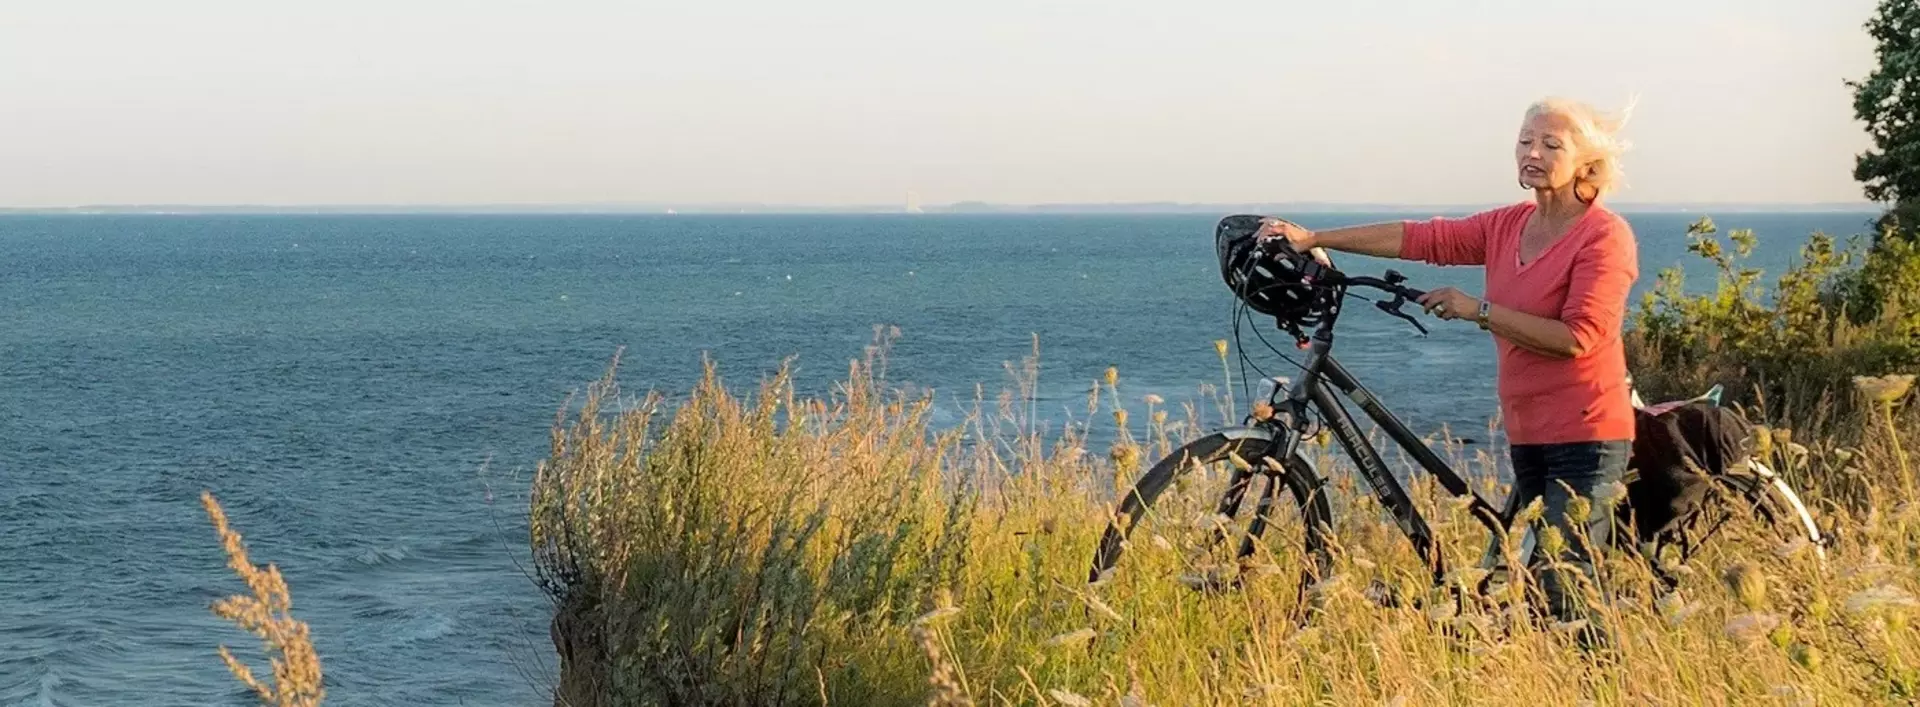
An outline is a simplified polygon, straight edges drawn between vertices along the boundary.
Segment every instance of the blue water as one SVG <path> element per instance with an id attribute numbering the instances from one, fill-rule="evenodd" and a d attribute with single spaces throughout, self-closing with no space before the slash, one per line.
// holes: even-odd
<path id="1" fill-rule="evenodd" d="M 1210 342 L 1229 335 L 1230 299 L 1211 262 L 1211 215 L 949 216 L 0 217 L 0 704 L 249 704 L 213 652 L 217 643 L 251 649 L 253 639 L 208 614 L 211 600 L 238 591 L 196 497 L 204 488 L 220 496 L 258 561 L 279 564 L 325 661 L 331 704 L 539 704 L 553 670 L 546 601 L 523 574 L 525 526 L 518 503 L 557 409 L 623 350 L 620 378 L 628 390 L 684 391 L 708 354 L 731 381 L 748 383 L 793 355 L 803 390 L 822 391 L 870 341 L 876 323 L 900 326 L 889 375 L 898 384 L 932 387 L 951 421 L 978 382 L 992 395 L 1039 335 L 1044 415 L 1082 411 L 1088 383 L 1118 365 L 1129 401 L 1153 392 L 1180 404 L 1222 373 Z M 1483 428 L 1493 408 L 1489 342 L 1469 325 L 1440 326 L 1428 340 L 1367 308 L 1351 309 L 1336 352 L 1420 430 Z M 1869 214 L 1751 215 L 1723 215 L 1720 225 L 1760 232 L 1759 264 L 1778 267 L 1810 231 L 1861 232 Z M 1634 214 L 1647 286 L 1658 268 L 1684 261 L 1685 214 Z M 1479 271 L 1398 264 L 1419 286 L 1474 285 Z M 1378 214 L 1299 216 L 1311 227 L 1391 217 Z M 1348 256 L 1340 264 L 1351 272 L 1385 267 L 1385 262 Z M 1284 373 L 1284 363 L 1265 355 L 1267 373 Z"/>

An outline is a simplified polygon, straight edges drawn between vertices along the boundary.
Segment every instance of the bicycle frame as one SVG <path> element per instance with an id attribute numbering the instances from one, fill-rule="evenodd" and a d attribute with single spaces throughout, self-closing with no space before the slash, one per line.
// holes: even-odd
<path id="1" fill-rule="evenodd" d="M 1361 408 L 1392 440 L 1455 497 L 1471 498 L 1470 510 L 1494 535 L 1496 544 L 1489 547 L 1490 556 L 1512 521 L 1513 510 L 1500 511 L 1472 488 L 1460 474 L 1423 443 L 1392 411 L 1331 355 L 1336 314 L 1321 322 L 1312 336 L 1302 376 L 1283 400 L 1277 387 L 1270 401 L 1274 406 L 1274 417 L 1267 423 L 1288 433 L 1274 435 L 1280 446 L 1274 451 L 1276 458 L 1290 458 L 1309 429 L 1308 407 L 1313 407 L 1359 469 L 1374 492 L 1431 571 L 1436 584 L 1444 582 L 1446 565 L 1427 523 L 1400 482 L 1392 475 L 1378 449 L 1368 440 L 1334 391 L 1338 391 Z"/>

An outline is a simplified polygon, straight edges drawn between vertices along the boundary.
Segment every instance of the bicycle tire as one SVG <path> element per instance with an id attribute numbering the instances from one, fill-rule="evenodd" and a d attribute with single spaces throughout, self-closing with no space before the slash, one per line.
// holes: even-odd
<path id="1" fill-rule="evenodd" d="M 1733 504 L 1733 507 L 1701 512 L 1656 544 L 1653 555 L 1658 556 L 1663 545 L 1678 546 L 1683 561 L 1699 551 L 1719 533 L 1723 525 L 1736 516 L 1750 514 L 1775 541 L 1790 545 L 1805 540 L 1816 562 L 1824 562 L 1829 538 L 1824 534 L 1799 496 L 1783 479 L 1762 464 L 1753 461 L 1748 472 L 1717 476 L 1711 481 L 1720 487 L 1719 502 Z M 1698 538 L 1693 536 L 1698 526 L 1705 524 L 1705 529 Z M 1678 580 L 1662 574 L 1663 578 L 1671 584 Z M 1706 516 L 1709 512 L 1715 517 L 1709 520 Z"/>
<path id="2" fill-rule="evenodd" d="M 1312 463 L 1297 452 L 1276 472 L 1264 466 L 1273 442 L 1271 435 L 1261 428 L 1243 427 L 1217 431 L 1187 443 L 1158 461 L 1122 496 L 1101 537 L 1089 573 L 1089 582 L 1098 582 L 1110 576 L 1126 548 L 1128 538 L 1143 517 L 1178 478 L 1195 467 L 1226 461 L 1235 453 L 1259 471 L 1236 470 L 1216 509 L 1220 514 L 1234 520 L 1255 475 L 1268 477 L 1267 485 L 1243 534 L 1238 556 L 1243 559 L 1254 551 L 1258 540 L 1269 524 L 1269 506 L 1276 501 L 1277 483 L 1287 486 L 1307 533 L 1302 546 L 1320 571 L 1328 565 L 1326 537 L 1332 526 L 1331 504 L 1319 487 L 1322 481 Z M 1223 539 L 1224 533 L 1216 530 L 1215 541 Z"/>
<path id="3" fill-rule="evenodd" d="M 1737 499 L 1745 499 L 1782 542 L 1792 542 L 1805 537 L 1817 558 L 1824 560 L 1827 541 L 1808 509 L 1795 491 L 1781 477 L 1756 461 L 1750 464 L 1753 473 L 1726 475 L 1720 481 L 1727 485 Z"/>

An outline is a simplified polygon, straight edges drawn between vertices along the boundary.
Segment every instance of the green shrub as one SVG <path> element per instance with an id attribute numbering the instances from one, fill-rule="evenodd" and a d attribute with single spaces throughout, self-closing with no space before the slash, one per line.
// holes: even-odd
<path id="1" fill-rule="evenodd" d="M 1710 218 L 1703 218 L 1688 227 L 1689 251 L 1713 264 L 1716 288 L 1701 294 L 1686 294 L 1680 267 L 1664 269 L 1632 315 L 1628 335 L 1629 358 L 1638 385 L 1649 398 L 1688 396 L 1715 384 L 1725 385 L 1732 400 L 1755 407 L 1767 422 L 1824 432 L 1840 431 L 1836 423 L 1853 419 L 1858 400 L 1851 392 L 1852 376 L 1910 371 L 1920 364 L 1920 250 L 1911 239 L 1887 238 L 1868 250 L 1842 249 L 1830 234 L 1813 233 L 1802 246 L 1795 260 L 1770 289 L 1762 286 L 1763 271 L 1746 265 L 1758 240 L 1750 230 L 1734 230 L 1723 238 Z"/>

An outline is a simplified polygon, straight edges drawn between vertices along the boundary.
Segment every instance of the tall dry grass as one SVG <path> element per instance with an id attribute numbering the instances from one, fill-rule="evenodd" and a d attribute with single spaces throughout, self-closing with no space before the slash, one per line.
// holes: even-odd
<path id="1" fill-rule="evenodd" d="M 552 450 L 534 485 L 533 548 L 543 577 L 558 606 L 554 637 L 563 659 L 558 705 L 895 704 L 1228 705 L 1257 704 L 1855 704 L 1911 701 L 1920 695 L 1920 639 L 1912 620 L 1920 587 L 1920 503 L 1893 490 L 1902 460 L 1893 443 L 1829 449 L 1782 434 L 1765 452 L 1804 477 L 1809 464 L 1844 466 L 1874 493 L 1844 505 L 1810 489 L 1823 523 L 1839 538 L 1823 564 L 1806 547 L 1755 531 L 1728 531 L 1680 567 L 1678 591 L 1663 593 L 1643 565 L 1613 553 L 1601 565 L 1603 615 L 1619 643 L 1613 651 L 1589 655 L 1570 638 L 1578 628 L 1537 617 L 1524 574 L 1483 602 L 1438 602 L 1408 544 L 1325 444 L 1313 446 L 1338 498 L 1334 570 L 1298 597 L 1301 527 L 1282 518 L 1236 591 L 1196 591 L 1181 579 L 1238 569 L 1198 549 L 1218 475 L 1195 475 L 1135 535 L 1118 574 L 1096 587 L 1085 582 L 1089 560 L 1116 491 L 1165 450 L 1220 422 L 1224 407 L 1189 404 L 1175 417 L 1164 400 L 1128 397 L 1118 371 L 1090 384 L 1086 419 L 1113 426 L 1113 446 L 1087 449 L 1088 422 L 1048 432 L 1034 415 L 1036 358 L 1010 368 L 1015 381 L 999 398 L 976 395 L 975 413 L 958 430 L 931 429 L 928 397 L 887 389 L 870 354 L 829 396 L 798 398 L 783 374 L 736 395 L 709 365 L 703 382 L 683 400 L 621 398 L 610 377 L 593 387 L 580 411 L 557 419 Z M 1464 509 L 1418 476 L 1410 484 L 1455 567 L 1473 563 L 1489 538 Z M 1451 446 L 1449 452 L 1497 497 L 1488 454 Z M 1917 427 L 1895 424 L 1887 434 L 1912 450 Z M 1884 409 L 1902 416 L 1905 396 Z"/>
<path id="2" fill-rule="evenodd" d="M 217 649 L 221 659 L 237 679 L 251 690 L 262 704 L 277 707 L 317 707 L 324 699 L 323 671 L 306 623 L 291 616 L 292 601 L 288 585 L 276 566 L 270 563 L 263 568 L 252 563 L 241 535 L 230 527 L 224 510 L 210 493 L 202 493 L 201 501 L 221 541 L 229 566 L 248 587 L 250 593 L 229 596 L 216 601 L 211 608 L 213 613 L 258 637 L 269 660 L 270 679 L 261 680 L 223 644 Z"/>

